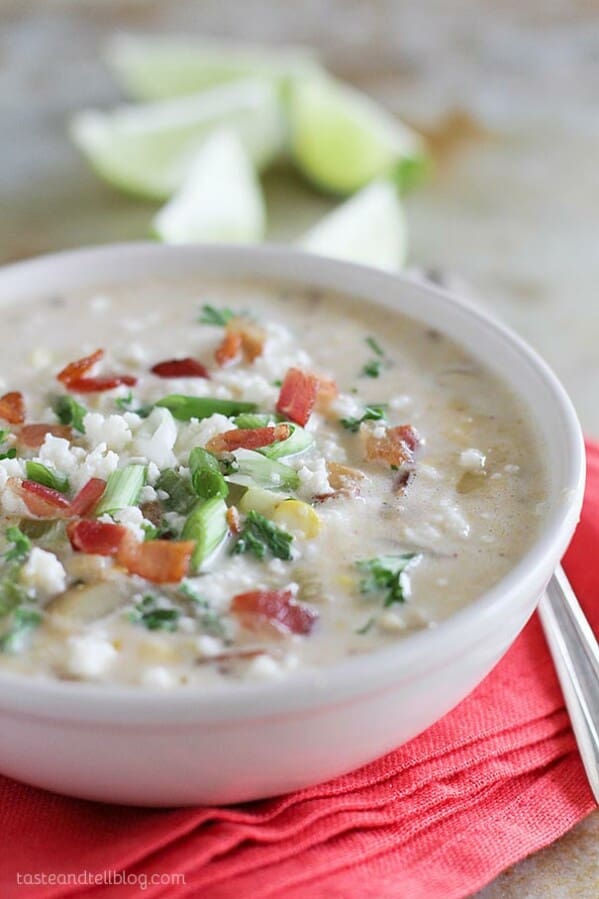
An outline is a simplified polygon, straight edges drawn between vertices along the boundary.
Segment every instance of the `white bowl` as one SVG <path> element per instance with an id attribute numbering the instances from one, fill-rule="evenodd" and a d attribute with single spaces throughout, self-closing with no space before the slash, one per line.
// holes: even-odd
<path id="1" fill-rule="evenodd" d="M 550 499 L 543 527 L 534 545 L 499 584 L 437 627 L 402 639 L 394 646 L 314 671 L 298 671 L 280 682 L 232 686 L 226 696 L 191 690 L 167 691 L 37 680 L 0 673 L 0 770 L 4 774 L 57 792 L 91 799 L 156 806 L 239 802 L 284 793 L 339 775 L 383 754 L 420 733 L 462 700 L 501 658 L 529 618 L 570 539 L 579 516 L 584 484 L 584 444 L 574 409 L 559 382 L 541 359 L 515 335 L 473 307 L 435 288 L 362 267 L 305 255 L 289 249 L 234 247 L 168 247 L 157 245 L 123 245 L 65 253 L 14 265 L 0 271 L 0 307 L 32 296 L 134 281 L 154 275 L 164 277 L 211 276 L 280 279 L 367 298 L 364 302 L 407 314 L 450 335 L 501 376 L 519 396 L 540 431 L 550 477 Z"/>

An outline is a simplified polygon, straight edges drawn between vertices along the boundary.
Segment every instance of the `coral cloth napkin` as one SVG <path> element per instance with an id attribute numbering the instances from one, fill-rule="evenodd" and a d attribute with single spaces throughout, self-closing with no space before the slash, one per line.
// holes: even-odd
<path id="1" fill-rule="evenodd" d="M 0 778 L 0 894 L 4 899 L 71 896 L 80 899 L 141 896 L 200 897 L 207 899 L 281 897 L 288 899 L 453 899 L 469 895 L 511 864 L 555 840 L 594 808 L 541 629 L 535 616 L 503 660 L 468 699 L 420 737 L 379 760 L 337 780 L 292 795 L 237 807 L 154 811 L 109 806 L 63 798 Z M 599 630 L 599 445 L 589 446 L 588 485 L 582 520 L 565 561 L 567 573 L 595 628 Z"/>

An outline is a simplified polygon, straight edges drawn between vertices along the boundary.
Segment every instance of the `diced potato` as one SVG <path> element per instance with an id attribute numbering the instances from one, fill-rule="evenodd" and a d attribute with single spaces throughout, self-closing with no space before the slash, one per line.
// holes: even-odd
<path id="1" fill-rule="evenodd" d="M 299 533 L 307 539 L 313 539 L 320 533 L 321 527 L 321 519 L 312 506 L 299 500 L 290 499 L 278 504 L 272 517 L 275 522 L 280 525 L 284 525 L 289 531 Z"/>
<path id="2" fill-rule="evenodd" d="M 273 517 L 276 509 L 281 503 L 289 500 L 288 496 L 284 494 L 267 490 L 257 487 L 250 487 L 245 493 L 239 503 L 239 508 L 245 515 L 252 510 L 271 519 Z"/>
<path id="3" fill-rule="evenodd" d="M 51 600 L 46 607 L 50 614 L 79 623 L 88 623 L 104 617 L 117 610 L 123 603 L 125 596 L 125 589 L 115 581 L 84 585 L 80 585 L 73 587 Z"/>

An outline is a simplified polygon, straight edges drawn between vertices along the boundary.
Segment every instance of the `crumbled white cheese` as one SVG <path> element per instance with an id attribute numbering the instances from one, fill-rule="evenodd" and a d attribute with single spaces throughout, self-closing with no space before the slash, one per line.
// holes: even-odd
<path id="1" fill-rule="evenodd" d="M 315 459 L 307 461 L 299 467 L 297 471 L 300 481 L 300 485 L 298 489 L 298 494 L 301 499 L 308 500 L 317 495 L 327 494 L 333 492 L 329 482 L 326 461 L 322 456 Z"/>
<path id="2" fill-rule="evenodd" d="M 224 649 L 224 645 L 222 641 L 215 637 L 208 635 L 200 635 L 195 642 L 196 648 L 202 657 L 210 658 L 220 655 Z"/>
<path id="3" fill-rule="evenodd" d="M 27 560 L 21 569 L 20 576 L 21 583 L 29 589 L 35 590 L 36 593 L 44 598 L 49 598 L 62 592 L 66 589 L 66 573 L 62 564 L 53 553 L 34 547 L 31 551 Z"/>
<path id="4" fill-rule="evenodd" d="M 362 404 L 349 394 L 340 393 L 330 404 L 330 409 L 341 418 L 347 418 L 358 417 L 362 414 L 363 410 Z"/>
<path id="5" fill-rule="evenodd" d="M 82 488 L 91 478 L 96 477 L 106 480 L 109 476 L 118 466 L 119 456 L 114 452 L 108 450 L 105 443 L 100 443 L 89 454 L 81 447 L 71 447 L 67 440 L 48 434 L 39 452 L 38 460 L 69 477 L 72 488 L 76 491 Z"/>
<path id="6" fill-rule="evenodd" d="M 468 471 L 475 472 L 482 471 L 485 466 L 486 457 L 479 449 L 472 448 L 461 451 L 459 458 L 459 463 L 462 468 Z"/>
<path id="7" fill-rule="evenodd" d="M 39 370 L 46 368 L 52 363 L 52 355 L 48 349 L 43 347 L 36 347 L 31 353 L 29 357 L 29 363 L 34 369 Z"/>
<path id="8" fill-rule="evenodd" d="M 186 463 L 191 450 L 196 447 L 203 447 L 215 436 L 235 428 L 233 422 L 225 416 L 217 413 L 207 418 L 200 420 L 193 419 L 187 426 L 181 428 L 179 434 L 176 445 L 176 450 L 180 463 Z"/>
<path id="9" fill-rule="evenodd" d="M 124 525 L 135 537 L 138 541 L 142 542 L 145 538 L 145 532 L 142 526 L 151 524 L 145 520 L 141 511 L 137 506 L 130 506 L 114 512 L 111 516 L 102 516 L 100 520 L 109 522 L 113 520 L 119 524 Z"/>
<path id="10" fill-rule="evenodd" d="M 411 397 L 407 395 L 398 395 L 391 398 L 388 405 L 393 410 L 402 410 L 407 408 L 413 404 L 413 401 Z"/>
<path id="11" fill-rule="evenodd" d="M 259 680 L 271 680 L 280 677 L 283 670 L 280 664 L 270 656 L 265 654 L 255 657 L 249 664 L 247 670 L 248 675 Z"/>
<path id="12" fill-rule="evenodd" d="M 85 440 L 90 447 L 96 447 L 99 443 L 104 443 L 108 449 L 120 452 L 131 442 L 132 434 L 124 416 L 115 414 L 106 417 L 96 412 L 87 414 L 84 418 Z"/>
<path id="13" fill-rule="evenodd" d="M 161 469 L 171 467 L 177 463 L 173 451 L 177 436 L 177 425 L 169 410 L 161 407 L 156 407 L 137 432 L 132 442 L 131 449 L 132 454 L 154 463 Z"/>
<path id="14" fill-rule="evenodd" d="M 67 641 L 67 657 L 66 661 L 68 670 L 71 674 L 84 679 L 98 679 L 105 675 L 115 660 L 118 654 L 112 643 L 103 637 L 91 635 L 71 636 Z"/>
<path id="15" fill-rule="evenodd" d="M 157 491 L 150 485 L 145 485 L 142 489 L 139 496 L 139 502 L 142 504 L 156 501 L 158 497 Z"/>
<path id="16" fill-rule="evenodd" d="M 146 687 L 168 689 L 176 686 L 178 682 L 176 677 L 169 669 L 164 666 L 152 666 L 145 670 L 141 678 L 141 684 Z"/>
<path id="17" fill-rule="evenodd" d="M 274 385 L 271 381 L 259 373 L 235 370 L 228 371 L 224 370 L 217 375 L 220 383 L 234 389 L 237 397 L 243 401 L 252 401 L 264 406 L 274 406 L 278 398 L 280 388 Z"/>

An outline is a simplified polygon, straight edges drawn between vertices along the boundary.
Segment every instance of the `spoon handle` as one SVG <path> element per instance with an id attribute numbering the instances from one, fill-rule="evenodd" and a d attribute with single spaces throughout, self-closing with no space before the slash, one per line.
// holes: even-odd
<path id="1" fill-rule="evenodd" d="M 558 567 L 539 605 L 539 614 L 559 679 L 575 736 L 589 783 L 595 798 L 599 804 L 599 645 L 562 568 Z"/>

